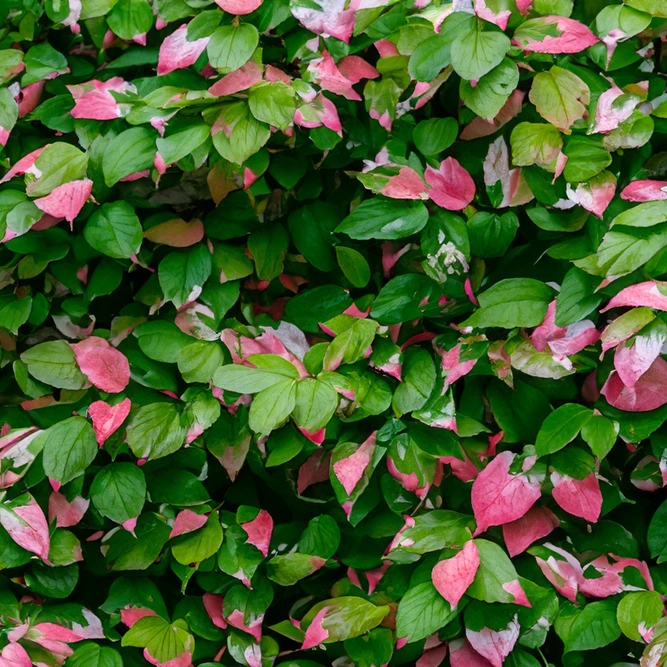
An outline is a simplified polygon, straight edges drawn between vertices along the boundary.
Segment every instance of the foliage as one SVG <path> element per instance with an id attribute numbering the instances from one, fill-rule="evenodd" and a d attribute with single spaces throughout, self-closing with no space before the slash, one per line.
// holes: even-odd
<path id="1" fill-rule="evenodd" d="M 352 0 L 3 0 L 0 4 L 0 401 L 0 665 L 64 667 L 319 666 L 514 667 L 604 665 L 655 667 L 667 663 L 667 503 L 667 359 L 667 10 L 664 0 Z"/>

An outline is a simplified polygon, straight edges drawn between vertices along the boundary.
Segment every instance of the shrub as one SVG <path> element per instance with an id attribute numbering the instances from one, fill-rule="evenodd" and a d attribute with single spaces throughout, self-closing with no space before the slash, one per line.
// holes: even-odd
<path id="1" fill-rule="evenodd" d="M 4 0 L 0 7 L 0 143 L 3 147 L 0 193 L 0 342 L 2 363 L 0 437 L 0 666 L 94 667 L 326 666 L 509 667 L 605 665 L 657 667 L 667 660 L 667 568 L 667 473 L 667 280 L 667 74 L 665 0 L 626 0 L 625 4 L 578 0 L 416 0 Z"/>

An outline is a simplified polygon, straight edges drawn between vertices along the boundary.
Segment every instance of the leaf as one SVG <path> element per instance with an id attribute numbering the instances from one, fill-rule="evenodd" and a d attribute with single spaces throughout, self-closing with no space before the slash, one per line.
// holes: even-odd
<path id="1" fill-rule="evenodd" d="M 382 324 L 395 324 L 421 317 L 426 309 L 439 295 L 438 284 L 426 276 L 418 274 L 406 274 L 392 279 L 381 289 L 373 304 L 371 311 L 371 316 Z"/>
<path id="2" fill-rule="evenodd" d="M 409 642 L 419 641 L 429 636 L 443 627 L 456 616 L 457 612 L 451 608 L 449 604 L 437 591 L 431 582 L 427 581 L 419 584 L 409 589 L 399 602 L 398 610 L 396 616 L 396 633 L 399 638 L 407 638 Z"/>
<path id="3" fill-rule="evenodd" d="M 122 524 L 131 519 L 139 516 L 144 505 L 146 497 L 146 483 L 142 470 L 134 464 L 121 462 L 109 465 L 102 469 L 96 476 L 92 483 L 90 493 L 93 504 L 99 513 L 117 523 Z"/>
<path id="4" fill-rule="evenodd" d="M 616 619 L 616 602 L 611 599 L 587 604 L 583 609 L 579 609 L 568 603 L 564 603 L 555 623 L 555 631 L 565 644 L 565 652 L 590 650 L 606 646 L 620 637 L 621 631 Z"/>
<path id="5" fill-rule="evenodd" d="M 587 423 L 583 427 L 581 433 L 581 437 L 590 447 L 594 455 L 599 459 L 603 459 L 611 450 L 617 439 L 619 430 L 618 424 L 607 418 L 602 415 L 593 415 Z"/>
<path id="6" fill-rule="evenodd" d="M 123 667 L 123 662 L 121 656 L 115 649 L 108 647 L 101 647 L 91 642 L 81 642 L 77 647 L 73 654 L 68 659 L 68 667 Z"/>
<path id="7" fill-rule="evenodd" d="M 310 609 L 301 621 L 302 628 L 307 627 L 321 610 L 327 608 L 322 625 L 328 634 L 325 643 L 341 641 L 359 636 L 364 634 L 381 623 L 384 618 L 389 614 L 390 610 L 388 606 L 384 605 L 377 606 L 359 597 L 343 596 L 320 602 Z"/>
<path id="8" fill-rule="evenodd" d="M 121 646 L 134 646 L 147 649 L 150 655 L 160 663 L 165 663 L 176 658 L 183 653 L 191 651 L 194 644 L 193 637 L 186 631 L 187 625 L 182 621 L 177 621 L 173 624 L 158 616 L 150 616 L 139 619 L 123 636 Z"/>
<path id="9" fill-rule="evenodd" d="M 238 69 L 248 61 L 259 44 L 259 35 L 257 30 L 252 24 L 243 23 L 238 25 L 228 25 L 217 28 L 211 36 L 207 49 L 211 66 L 223 73 L 228 73 Z"/>
<path id="10" fill-rule="evenodd" d="M 519 228 L 519 221 L 514 213 L 506 213 L 501 216 L 486 212 L 478 212 L 468 222 L 468 229 L 472 254 L 478 257 L 485 258 L 500 257 L 504 255 L 514 239 Z"/>
<path id="11" fill-rule="evenodd" d="M 215 125 L 212 137 L 213 145 L 223 158 L 240 165 L 261 149 L 270 137 L 270 129 L 268 125 L 257 120 L 251 113 L 248 105 L 242 101 L 223 105 Z"/>
<path id="12" fill-rule="evenodd" d="M 211 274 L 212 266 L 211 254 L 206 246 L 201 243 L 186 251 L 175 251 L 166 256 L 160 263 L 158 270 L 159 281 L 166 300 L 172 301 L 177 308 L 194 299 L 193 292 L 200 292 L 204 284 Z"/>
<path id="13" fill-rule="evenodd" d="M 100 252 L 112 258 L 128 258 L 138 253 L 142 243 L 143 231 L 140 222 L 133 209 L 127 202 L 119 201 L 104 204 L 92 214 L 84 230 L 84 236 L 89 245 Z"/>
<path id="14" fill-rule="evenodd" d="M 517 65 L 510 58 L 503 58 L 503 60 L 489 72 L 480 78 L 473 87 L 469 81 L 461 79 L 460 92 L 461 99 L 465 105 L 482 118 L 491 122 L 498 114 L 507 101 L 511 93 L 516 89 L 519 82 L 519 71 Z"/>
<path id="15" fill-rule="evenodd" d="M 419 201 L 389 199 L 379 195 L 358 205 L 338 226 L 335 231 L 345 233 L 353 239 L 362 240 L 373 238 L 378 239 L 399 239 L 413 234 L 424 228 L 428 219 L 428 212 L 424 204 Z"/>
<path id="16" fill-rule="evenodd" d="M 451 46 L 451 59 L 454 70 L 464 79 L 469 81 L 479 79 L 500 64 L 510 47 L 510 39 L 500 31 L 488 30 L 483 30 L 483 22 L 477 20 L 471 30 L 454 40 Z"/>
<path id="17" fill-rule="evenodd" d="M 250 90 L 248 102 L 251 113 L 258 120 L 283 130 L 287 128 L 292 122 L 295 110 L 294 95 L 293 89 L 282 81 L 274 81 L 253 86 Z"/>
<path id="18" fill-rule="evenodd" d="M 66 342 L 61 340 L 40 343 L 30 348 L 21 354 L 21 361 L 26 364 L 29 372 L 34 378 L 49 385 L 63 389 L 79 390 L 89 385 L 86 377 L 80 370 L 76 362 L 73 350 Z"/>
<path id="19" fill-rule="evenodd" d="M 306 378 L 297 383 L 293 420 L 302 428 L 311 433 L 325 427 L 332 417 L 338 406 L 338 396 L 335 390 L 329 385 L 315 378 Z"/>
<path id="20" fill-rule="evenodd" d="M 596 295 L 594 287 L 595 283 L 592 277 L 574 266 L 566 274 L 556 299 L 555 325 L 559 327 L 565 327 L 580 321 L 596 309 L 602 300 L 601 296 Z"/>
<path id="21" fill-rule="evenodd" d="M 537 280 L 528 278 L 515 278 L 500 281 L 478 296 L 480 307 L 473 315 L 463 322 L 462 326 L 472 326 L 477 328 L 496 327 L 510 328 L 517 327 L 530 327 L 539 325 L 544 318 L 551 295 L 549 288 L 543 283 Z"/>
<path id="22" fill-rule="evenodd" d="M 138 458 L 151 460 L 172 454 L 184 444 L 185 432 L 181 424 L 181 418 L 174 405 L 166 403 L 153 403 L 139 408 L 131 418 L 127 428 L 127 442 L 134 455 Z"/>
<path id="23" fill-rule="evenodd" d="M 354 286 L 358 288 L 364 288 L 370 280 L 371 276 L 370 268 L 365 258 L 356 250 L 342 246 L 336 246 L 335 249 L 338 263 L 344 275 L 350 282 Z"/>
<path id="24" fill-rule="evenodd" d="M 663 604 L 658 592 L 652 591 L 643 592 L 631 592 L 621 598 L 616 613 L 617 622 L 623 634 L 634 641 L 641 642 L 643 638 L 640 633 L 640 628 L 651 628 L 662 618 Z"/>
<path id="25" fill-rule="evenodd" d="M 434 118 L 419 122 L 413 131 L 412 138 L 418 150 L 424 155 L 428 156 L 438 154 L 450 147 L 454 142 L 458 133 L 458 124 L 454 118 Z"/>
<path id="26" fill-rule="evenodd" d="M 593 416 L 590 410 L 582 406 L 572 403 L 568 403 L 554 410 L 544 421 L 536 439 L 535 446 L 538 456 L 544 456 L 558 451 L 573 440 Z"/>
<path id="27" fill-rule="evenodd" d="M 249 417 L 249 426 L 255 433 L 267 434 L 285 421 L 296 407 L 296 381 L 287 378 L 259 392 L 254 398 L 250 408 Z"/>
<path id="28" fill-rule="evenodd" d="M 131 174 L 150 168 L 153 164 L 156 151 L 156 132 L 143 127 L 136 127 L 127 130 L 112 138 L 105 149 L 102 164 L 102 169 L 104 176 L 104 183 L 110 188 L 123 178 Z"/>
<path id="29" fill-rule="evenodd" d="M 663 502 L 653 515 L 650 522 L 647 535 L 647 541 L 650 553 L 652 558 L 656 558 L 659 565 L 667 560 L 667 502 Z"/>
<path id="30" fill-rule="evenodd" d="M 529 95 L 530 100 L 542 117 L 564 133 L 569 134 L 571 126 L 577 121 L 582 119 L 587 110 L 586 108 L 590 101 L 590 92 L 588 86 L 577 76 L 570 71 L 554 65 L 548 72 L 540 72 L 534 78 Z"/>
<path id="31" fill-rule="evenodd" d="M 223 533 L 217 510 L 210 514 L 204 526 L 196 531 L 188 533 L 176 539 L 171 548 L 172 553 L 176 561 L 184 565 L 189 565 L 193 563 L 199 563 L 216 554 L 222 543 L 223 537 Z"/>
<path id="32" fill-rule="evenodd" d="M 479 552 L 480 564 L 473 582 L 467 590 L 466 594 L 475 599 L 487 602 L 515 602 L 516 596 L 510 591 L 515 590 L 507 585 L 518 580 L 518 576 L 513 564 L 501 547 L 491 541 L 476 539 L 475 543 Z"/>
<path id="33" fill-rule="evenodd" d="M 43 449 L 43 464 L 45 474 L 50 478 L 64 484 L 83 474 L 96 457 L 98 446 L 92 426 L 83 417 L 71 417 L 55 424 L 41 434 L 39 439 Z"/>

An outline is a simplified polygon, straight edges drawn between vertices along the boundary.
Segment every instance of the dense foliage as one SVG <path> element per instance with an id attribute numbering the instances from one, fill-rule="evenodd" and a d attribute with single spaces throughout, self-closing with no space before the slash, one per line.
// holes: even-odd
<path id="1" fill-rule="evenodd" d="M 667 3 L 663 0 L 349 0 L 0 0 L 0 336 L 0 667 L 47 667 L 380 666 L 453 667 L 657 666 L 667 663 L 667 502 L 667 197 Z"/>

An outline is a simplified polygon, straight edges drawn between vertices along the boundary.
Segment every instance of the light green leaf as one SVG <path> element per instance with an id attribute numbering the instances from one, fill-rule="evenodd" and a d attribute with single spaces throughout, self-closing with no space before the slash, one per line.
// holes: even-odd
<path id="1" fill-rule="evenodd" d="M 285 379 L 258 393 L 254 398 L 249 410 L 249 426 L 256 434 L 268 434 L 284 422 L 294 410 L 296 403 L 296 381 L 291 379 Z"/>
<path id="2" fill-rule="evenodd" d="M 185 438 L 185 431 L 181 424 L 181 417 L 174 405 L 167 403 L 153 403 L 140 407 L 132 417 L 127 428 L 127 442 L 130 448 L 137 458 L 153 460 L 174 453 L 183 445 Z"/>
<path id="3" fill-rule="evenodd" d="M 338 226 L 335 231 L 345 233 L 352 238 L 357 240 L 378 239 L 399 239 L 413 234 L 423 229 L 428 220 L 428 212 L 423 202 L 410 200 L 397 200 L 378 195 L 359 204 Z"/>
<path id="4" fill-rule="evenodd" d="M 211 36 L 207 49 L 211 66 L 217 69 L 224 74 L 231 72 L 241 67 L 250 59 L 259 43 L 259 34 L 254 25 L 247 23 L 237 25 L 228 25 L 217 28 Z"/>
<path id="5" fill-rule="evenodd" d="M 287 128 L 293 121 L 295 105 L 294 100 L 294 90 L 284 82 L 276 81 L 263 83 L 252 87 L 249 92 L 248 104 L 252 115 L 258 120 L 283 130 Z"/>
<path id="6" fill-rule="evenodd" d="M 578 120 L 582 119 L 587 110 L 586 108 L 590 101 L 590 92 L 588 86 L 577 76 L 570 71 L 554 65 L 548 72 L 540 72 L 534 78 L 529 95 L 529 99 L 535 106 L 540 115 L 564 133 L 569 134 L 571 126 Z"/>
<path id="7" fill-rule="evenodd" d="M 142 226 L 131 205 L 124 201 L 117 201 L 104 204 L 92 214 L 84 229 L 84 237 L 91 247 L 112 258 L 129 258 L 139 251 L 143 237 Z"/>
<path id="8" fill-rule="evenodd" d="M 465 79 L 461 79 L 460 90 L 460 96 L 464 104 L 482 118 L 489 121 L 493 120 L 504 105 L 511 94 L 516 88 L 519 82 L 519 70 L 514 61 L 505 57 L 499 64 L 477 81 L 474 87 Z"/>
<path id="9" fill-rule="evenodd" d="M 34 378 L 51 386 L 63 389 L 79 390 L 89 386 L 88 378 L 80 371 L 71 347 L 63 340 L 40 343 L 31 347 L 21 354 L 21 360 L 26 364 L 28 371 Z"/>
<path id="10" fill-rule="evenodd" d="M 193 563 L 199 563 L 214 555 L 222 545 L 223 533 L 218 513 L 214 511 L 209 516 L 203 527 L 197 530 L 178 537 L 171 548 L 172 554 L 177 562 L 187 566 Z"/>
<path id="11" fill-rule="evenodd" d="M 82 417 L 71 417 L 55 424 L 38 436 L 43 448 L 43 464 L 45 474 L 50 478 L 64 484 L 74 479 L 85 472 L 97 455 L 98 447 L 93 429 L 89 422 Z"/>
<path id="12" fill-rule="evenodd" d="M 473 29 L 454 40 L 451 46 L 451 59 L 454 70 L 464 79 L 469 81 L 479 79 L 501 63 L 510 47 L 510 39 L 503 33 L 497 30 L 482 30 L 487 23 L 477 19 Z"/>

